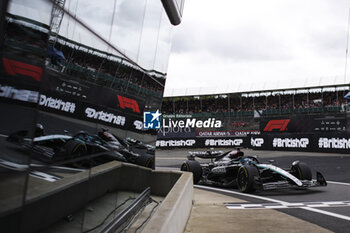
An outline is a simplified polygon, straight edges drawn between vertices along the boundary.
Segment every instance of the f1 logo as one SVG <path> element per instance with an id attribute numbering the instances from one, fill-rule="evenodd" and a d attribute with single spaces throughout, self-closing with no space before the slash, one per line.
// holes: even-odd
<path id="1" fill-rule="evenodd" d="M 264 131 L 272 131 L 274 130 L 285 131 L 288 124 L 289 124 L 290 120 L 291 119 L 282 119 L 280 120 L 270 120 L 264 129 Z"/>
<path id="2" fill-rule="evenodd" d="M 160 129 L 161 127 L 161 112 L 160 114 L 158 109 L 156 112 L 144 112 L 143 123 L 145 129 Z"/>
<path id="3" fill-rule="evenodd" d="M 140 113 L 139 105 L 138 104 L 136 100 L 125 97 L 118 95 L 118 100 L 121 108 L 123 109 L 127 108 L 132 109 L 133 112 Z"/>
<path id="4" fill-rule="evenodd" d="M 11 60 L 6 58 L 3 58 L 3 61 L 4 67 L 7 73 L 13 76 L 19 75 L 28 76 L 32 77 L 34 80 L 39 81 L 41 80 L 42 72 L 42 68 L 32 65 L 20 62 L 15 60 Z"/>

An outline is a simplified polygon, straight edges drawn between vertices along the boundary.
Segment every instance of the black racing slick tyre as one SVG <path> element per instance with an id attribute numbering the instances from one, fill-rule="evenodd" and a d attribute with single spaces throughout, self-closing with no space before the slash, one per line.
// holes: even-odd
<path id="1" fill-rule="evenodd" d="M 141 155 L 139 156 L 138 156 L 135 163 L 138 165 L 153 169 L 155 164 L 154 161 L 154 157 L 150 155 Z"/>
<path id="2" fill-rule="evenodd" d="M 73 158 L 81 156 L 86 154 L 87 153 L 87 149 L 85 144 L 76 140 L 69 140 L 64 146 L 66 152 L 66 156 L 69 158 Z"/>
<path id="3" fill-rule="evenodd" d="M 312 173 L 310 167 L 305 163 L 297 161 L 294 161 L 291 168 L 291 174 L 293 175 L 300 180 L 312 180 Z"/>
<path id="4" fill-rule="evenodd" d="M 259 176 L 259 173 L 256 167 L 254 166 L 244 165 L 239 168 L 237 175 L 237 186 L 240 191 L 246 193 L 251 193 L 255 191 L 254 178 Z"/>
<path id="5" fill-rule="evenodd" d="M 188 160 L 184 162 L 183 163 L 181 167 L 181 171 L 185 171 L 192 172 L 193 174 L 193 183 L 196 184 L 199 182 L 202 176 L 202 169 L 198 161 L 192 160 Z"/>

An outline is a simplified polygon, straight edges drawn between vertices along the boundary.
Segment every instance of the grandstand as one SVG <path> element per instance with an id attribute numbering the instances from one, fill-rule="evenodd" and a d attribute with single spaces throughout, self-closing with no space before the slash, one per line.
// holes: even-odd
<path id="1" fill-rule="evenodd" d="M 207 117 L 254 118 L 265 116 L 275 116 L 291 114 L 335 113 L 340 113 L 350 110 L 344 97 L 349 91 L 349 84 L 338 84 L 336 85 L 331 85 L 297 88 L 256 91 L 240 92 L 224 94 L 204 95 L 180 96 L 167 97 L 163 99 L 162 110 L 162 114 L 190 114 L 197 117 Z"/>
<path id="2" fill-rule="evenodd" d="M 40 66 L 45 62 L 46 71 L 57 74 L 54 76 L 67 77 L 80 83 L 92 84 L 100 86 L 106 87 L 119 93 L 125 93 L 131 96 L 142 97 L 146 103 L 146 108 L 151 108 L 160 104 L 163 93 L 166 75 L 160 72 L 153 70 L 144 70 L 136 66 L 122 56 L 118 56 L 113 53 L 96 49 L 64 37 L 60 35 L 56 35 L 54 46 L 48 46 L 50 29 L 48 25 L 34 20 L 17 15 L 7 13 L 7 33 L 4 42 L 4 54 L 17 60 L 19 59 L 24 62 L 34 62 Z"/>
<path id="3" fill-rule="evenodd" d="M 260 124 L 262 118 L 280 117 L 294 115 L 308 115 L 331 114 L 333 115 L 342 114 L 350 110 L 346 100 L 343 97 L 348 93 L 350 89 L 348 84 L 339 85 L 334 85 L 320 86 L 304 88 L 267 90 L 207 95 L 177 96 L 163 98 L 162 109 L 163 116 L 167 118 L 188 116 L 198 118 L 207 118 L 212 117 L 222 120 L 227 130 L 241 130 L 250 131 L 259 130 Z"/>
<path id="4" fill-rule="evenodd" d="M 120 91 L 127 92 L 135 92 L 141 95 L 145 95 L 149 94 L 157 97 L 161 97 L 163 88 L 165 81 L 165 75 L 157 71 L 151 70 L 146 73 L 134 66 L 124 58 L 102 51 L 98 50 L 60 36 L 58 36 L 58 40 L 55 47 L 60 51 L 69 56 L 63 65 L 62 71 L 88 81 Z"/>

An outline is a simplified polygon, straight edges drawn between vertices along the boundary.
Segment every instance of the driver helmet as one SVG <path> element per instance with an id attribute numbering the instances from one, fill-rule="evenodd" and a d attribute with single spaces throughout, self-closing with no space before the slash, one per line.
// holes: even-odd
<path id="1" fill-rule="evenodd" d="M 35 137 L 39 137 L 44 135 L 44 128 L 42 124 L 38 123 L 36 124 L 35 133 Z"/>
<path id="2" fill-rule="evenodd" d="M 227 155 L 232 159 L 237 159 L 243 156 L 243 152 L 241 152 L 240 148 L 236 148 L 238 149 L 236 151 L 232 151 Z"/>
<path id="3" fill-rule="evenodd" d="M 79 138 L 83 140 L 87 140 L 88 134 L 86 131 L 79 131 L 75 137 Z"/>
<path id="4" fill-rule="evenodd" d="M 97 134 L 103 139 L 107 141 L 115 141 L 115 137 L 110 133 L 106 131 L 102 131 Z"/>

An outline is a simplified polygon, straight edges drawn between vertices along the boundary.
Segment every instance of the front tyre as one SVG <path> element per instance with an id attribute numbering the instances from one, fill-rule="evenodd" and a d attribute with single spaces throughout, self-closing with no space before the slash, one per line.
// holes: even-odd
<path id="1" fill-rule="evenodd" d="M 294 162 L 293 163 L 291 169 L 291 174 L 293 175 L 300 180 L 312 180 L 312 173 L 310 168 L 307 164 L 303 162 L 296 161 Z"/>
<path id="2" fill-rule="evenodd" d="M 240 191 L 246 193 L 250 193 L 255 191 L 254 182 L 254 177 L 258 177 L 259 175 L 259 173 L 256 167 L 254 166 L 244 165 L 239 168 L 237 175 L 237 186 Z"/>
<path id="3" fill-rule="evenodd" d="M 85 144 L 76 140 L 72 140 L 74 139 L 67 141 L 67 143 L 63 146 L 66 152 L 66 156 L 69 158 L 74 158 L 82 156 L 87 154 L 87 148 Z"/>
<path id="4" fill-rule="evenodd" d="M 198 161 L 192 160 L 188 160 L 184 162 L 183 163 L 181 166 L 181 171 L 185 171 L 192 172 L 193 174 L 193 183 L 196 184 L 198 183 L 202 176 L 202 169 Z"/>
<path id="5" fill-rule="evenodd" d="M 138 165 L 149 168 L 154 169 L 154 163 L 155 165 L 154 158 L 152 155 L 141 155 L 139 156 L 138 156 L 135 163 Z"/>

